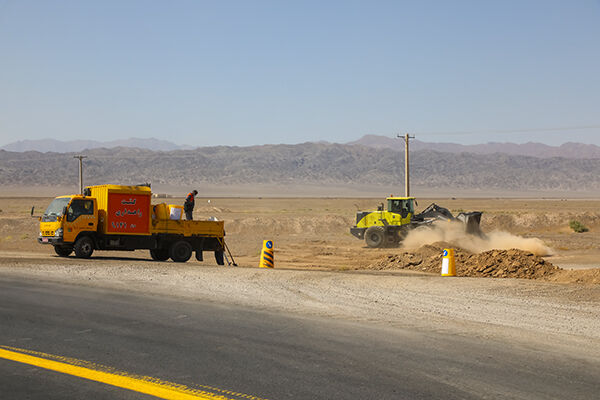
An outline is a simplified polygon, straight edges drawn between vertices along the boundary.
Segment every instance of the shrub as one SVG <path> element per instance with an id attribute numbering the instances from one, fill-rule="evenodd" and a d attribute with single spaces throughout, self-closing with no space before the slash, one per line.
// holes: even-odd
<path id="1" fill-rule="evenodd" d="M 579 233 L 587 232 L 589 229 L 584 225 L 580 222 L 576 220 L 572 220 L 569 222 L 569 226 L 574 232 Z"/>

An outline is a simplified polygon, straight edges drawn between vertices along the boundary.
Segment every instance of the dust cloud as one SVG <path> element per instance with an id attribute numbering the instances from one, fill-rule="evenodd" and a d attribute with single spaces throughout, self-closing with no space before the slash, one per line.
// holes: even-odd
<path id="1" fill-rule="evenodd" d="M 410 231 L 402 243 L 402 247 L 406 249 L 415 249 L 427 244 L 432 244 L 438 242 L 446 242 L 452 245 L 469 251 L 474 253 L 478 253 L 495 249 L 501 250 L 518 249 L 530 252 L 538 256 L 548 256 L 553 254 L 552 249 L 545 245 L 542 240 L 535 238 L 526 238 L 502 231 L 494 231 L 486 234 L 482 237 L 467 234 L 463 223 L 455 221 L 439 221 L 432 225 L 420 227 Z"/>

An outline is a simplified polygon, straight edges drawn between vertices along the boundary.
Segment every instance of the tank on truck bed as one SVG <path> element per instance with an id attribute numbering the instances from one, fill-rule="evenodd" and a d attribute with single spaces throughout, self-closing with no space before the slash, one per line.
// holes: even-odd
<path id="1" fill-rule="evenodd" d="M 152 258 L 158 261 L 165 261 L 170 258 L 177 262 L 187 262 L 194 251 L 199 262 L 203 260 L 203 251 L 214 251 L 217 264 L 224 265 L 224 221 L 189 221 L 181 220 L 181 213 L 172 213 L 168 210 L 178 210 L 180 206 L 161 204 L 151 205 L 151 187 L 143 186 L 100 185 L 86 187 L 83 195 L 61 196 L 54 200 L 40 219 L 40 233 L 37 241 L 44 244 L 52 244 L 58 256 L 69 256 L 74 250 L 76 257 L 89 258 L 95 250 L 127 250 L 148 249 Z"/>

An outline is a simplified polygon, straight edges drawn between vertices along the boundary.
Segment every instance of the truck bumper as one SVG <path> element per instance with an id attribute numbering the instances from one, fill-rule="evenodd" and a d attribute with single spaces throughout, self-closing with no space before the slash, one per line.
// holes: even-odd
<path id="1" fill-rule="evenodd" d="M 352 227 L 354 228 L 350 228 L 350 233 L 357 238 L 363 241 L 366 228 L 362 228 Z"/>
<path id="2" fill-rule="evenodd" d="M 43 236 L 37 238 L 39 244 L 45 244 L 60 245 L 64 244 L 63 239 L 62 237 L 51 237 Z"/>

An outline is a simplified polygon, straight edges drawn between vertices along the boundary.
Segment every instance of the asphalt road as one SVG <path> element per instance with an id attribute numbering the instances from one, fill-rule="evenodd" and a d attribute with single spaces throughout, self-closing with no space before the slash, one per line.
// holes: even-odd
<path id="1" fill-rule="evenodd" d="M 0 345 L 36 351 L 85 360 L 134 374 L 144 375 L 197 388 L 207 386 L 248 395 L 244 397 L 218 392 L 228 398 L 307 399 L 439 399 L 501 398 L 546 399 L 596 399 L 600 389 L 600 360 L 581 359 L 544 346 L 507 343 L 476 337 L 452 335 L 443 331 L 427 332 L 318 318 L 293 316 L 198 301 L 143 295 L 86 287 L 0 277 Z M 150 396 L 0 358 L 0 399 L 146 399 Z"/>

